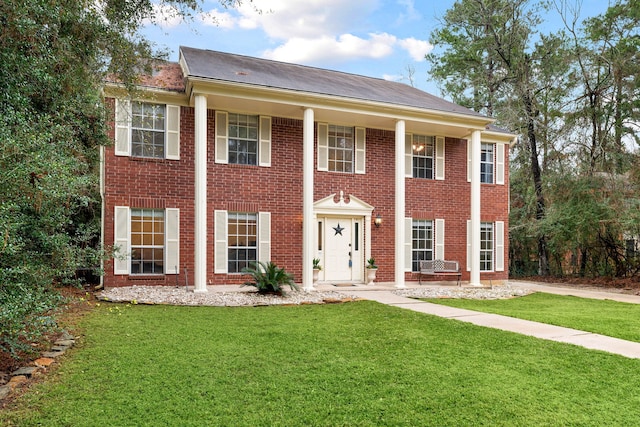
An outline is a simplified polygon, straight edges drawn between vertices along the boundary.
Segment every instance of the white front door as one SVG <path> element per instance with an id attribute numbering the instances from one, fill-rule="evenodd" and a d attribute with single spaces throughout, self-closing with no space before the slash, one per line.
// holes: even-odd
<path id="1" fill-rule="evenodd" d="M 324 231 L 322 236 L 317 236 L 324 239 L 323 251 L 324 265 L 324 280 L 328 282 L 363 282 L 363 277 L 362 218 L 336 217 L 327 217 L 324 221 Z"/>

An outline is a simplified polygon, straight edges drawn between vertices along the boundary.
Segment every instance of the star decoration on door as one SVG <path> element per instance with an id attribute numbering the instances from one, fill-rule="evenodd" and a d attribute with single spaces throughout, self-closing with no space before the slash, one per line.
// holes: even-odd
<path id="1" fill-rule="evenodd" d="M 342 237 L 342 232 L 344 229 L 344 227 L 341 227 L 339 223 L 338 223 L 336 227 L 333 227 L 333 228 L 335 231 L 334 237 L 336 235 L 341 235 Z"/>

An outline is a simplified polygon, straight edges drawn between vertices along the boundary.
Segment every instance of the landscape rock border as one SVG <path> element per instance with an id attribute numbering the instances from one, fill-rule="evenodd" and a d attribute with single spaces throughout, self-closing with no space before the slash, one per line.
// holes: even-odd
<path id="1" fill-rule="evenodd" d="M 20 367 L 9 374 L 9 380 L 4 384 L 0 386 L 0 402 L 7 398 L 19 388 L 28 382 L 29 380 L 45 373 L 57 362 L 57 358 L 65 354 L 66 351 L 75 345 L 76 338 L 64 330 L 62 336 L 54 342 L 52 347 L 48 351 L 42 352 L 40 357 L 34 360 L 31 365 Z"/>

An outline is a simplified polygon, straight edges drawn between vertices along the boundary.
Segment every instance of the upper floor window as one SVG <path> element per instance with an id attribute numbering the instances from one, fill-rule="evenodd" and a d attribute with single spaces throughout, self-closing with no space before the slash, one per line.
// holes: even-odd
<path id="1" fill-rule="evenodd" d="M 317 142 L 317 167 L 319 171 L 326 171 L 348 173 L 364 174 L 366 166 L 366 129 L 361 127 L 353 127 L 334 125 L 330 125 L 326 123 L 318 123 Z"/>
<path id="2" fill-rule="evenodd" d="M 229 123 L 228 140 L 228 162 L 232 164 L 258 165 L 258 139 L 259 117 L 247 115 L 229 113 L 228 118 Z"/>
<path id="3" fill-rule="evenodd" d="M 412 149 L 413 153 L 413 178 L 420 178 L 433 179 L 434 175 L 434 137 L 421 135 L 413 135 Z"/>
<path id="4" fill-rule="evenodd" d="M 271 144 L 272 118 L 267 116 L 259 116 L 215 111 L 215 163 L 224 164 L 256 165 L 266 167 L 271 166 Z"/>
<path id="5" fill-rule="evenodd" d="M 174 105 L 116 99 L 116 113 L 115 154 L 119 156 L 127 156 L 179 160 L 180 154 L 180 106 Z"/>
<path id="6" fill-rule="evenodd" d="M 351 127 L 329 125 L 328 148 L 329 171 L 351 173 L 353 172 L 354 146 L 354 129 Z"/>
<path id="7" fill-rule="evenodd" d="M 506 151 L 509 144 L 501 143 L 482 142 L 480 145 L 480 182 L 486 184 L 491 184 L 504 185 L 506 178 L 506 160 L 507 156 Z M 472 157 L 472 145 L 470 139 L 467 142 L 467 181 L 471 183 Z"/>
<path id="8" fill-rule="evenodd" d="M 483 143 L 481 146 L 481 183 L 494 183 L 494 144 L 489 144 Z"/>
<path id="9" fill-rule="evenodd" d="M 445 138 L 442 136 L 432 136 L 412 134 L 405 134 L 405 177 L 441 180 L 445 180 Z"/>
<path id="10" fill-rule="evenodd" d="M 132 102 L 131 139 L 131 156 L 160 158 L 164 158 L 165 148 L 165 105 L 161 104 L 154 104 L 139 102 Z"/>

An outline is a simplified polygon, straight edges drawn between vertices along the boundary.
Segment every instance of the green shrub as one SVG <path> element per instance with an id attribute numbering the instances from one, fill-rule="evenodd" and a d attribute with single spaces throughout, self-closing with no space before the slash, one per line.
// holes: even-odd
<path id="1" fill-rule="evenodd" d="M 292 275 L 288 273 L 282 268 L 271 262 L 252 262 L 252 268 L 244 268 L 242 272 L 252 275 L 253 282 L 246 282 L 241 286 L 253 286 L 262 294 L 270 294 L 285 295 L 284 286 L 288 286 L 293 290 L 299 289 L 295 283 Z"/>
<path id="2" fill-rule="evenodd" d="M 65 301 L 61 294 L 53 289 L 37 286 L 30 286 L 20 283 L 13 283 L 9 285 L 0 285 L 0 349 L 8 352 L 17 359 L 21 353 L 28 353 L 34 348 L 29 344 L 39 341 L 45 333 L 54 331 L 57 326 L 53 314 L 53 310 Z"/>

